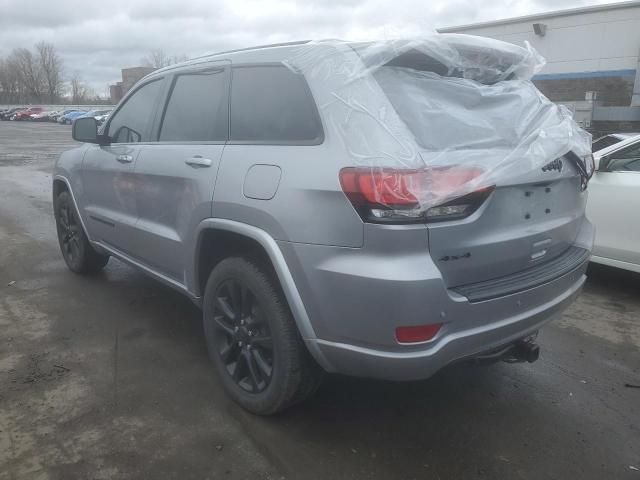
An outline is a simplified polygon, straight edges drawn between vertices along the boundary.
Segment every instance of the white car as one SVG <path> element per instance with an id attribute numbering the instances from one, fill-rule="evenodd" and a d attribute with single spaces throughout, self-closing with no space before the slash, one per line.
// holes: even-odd
<path id="1" fill-rule="evenodd" d="M 587 204 L 587 216 L 596 227 L 596 235 L 592 260 L 594 262 L 638 272 L 640 272 L 640 135 L 636 135 L 606 148 L 595 153 L 596 172 L 589 185 L 589 196 Z"/>

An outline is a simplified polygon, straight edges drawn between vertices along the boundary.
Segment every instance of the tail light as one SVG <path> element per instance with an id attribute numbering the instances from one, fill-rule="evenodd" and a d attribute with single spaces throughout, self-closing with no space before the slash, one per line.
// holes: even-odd
<path id="1" fill-rule="evenodd" d="M 420 196 L 448 197 L 465 184 L 481 175 L 484 171 L 478 168 L 458 167 L 447 167 L 415 170 L 411 169 L 348 167 L 340 170 L 340 183 L 344 192 L 364 221 L 372 223 L 418 223 L 426 221 L 442 221 L 463 218 L 474 212 L 491 193 L 493 187 L 479 190 L 426 210 L 420 205 Z"/>

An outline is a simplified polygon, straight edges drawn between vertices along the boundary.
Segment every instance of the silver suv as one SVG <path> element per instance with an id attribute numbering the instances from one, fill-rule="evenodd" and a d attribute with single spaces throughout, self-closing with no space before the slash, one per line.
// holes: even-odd
<path id="1" fill-rule="evenodd" d="M 402 168 L 366 169 L 354 160 L 354 152 L 336 131 L 316 93 L 328 84 L 322 78 L 298 72 L 287 63 L 303 42 L 227 52 L 161 69 L 145 77 L 129 92 L 99 130 L 94 118 L 80 118 L 73 124 L 73 139 L 85 143 L 60 155 L 53 177 L 53 198 L 60 248 L 70 270 L 87 274 L 104 268 L 111 256 L 128 263 L 191 298 L 202 309 L 207 348 L 226 392 L 245 408 L 260 415 L 277 412 L 312 395 L 326 372 L 395 380 L 425 379 L 450 363 L 465 359 L 536 360 L 538 348 L 533 340 L 538 329 L 575 299 L 584 283 L 594 229 L 584 216 L 586 175 L 578 157 L 568 150 L 561 158 L 549 153 L 548 163 L 416 213 L 404 190 L 421 172 Z M 402 104 L 402 89 L 387 92 L 388 82 L 378 79 L 382 87 L 374 100 L 387 112 L 396 111 L 413 130 L 421 127 Z M 386 62 L 380 67 L 432 71 L 436 62 L 414 51 Z M 371 189 L 382 184 L 390 188 L 381 198 Z M 367 132 L 345 129 L 346 135 L 367 137 Z M 438 178 L 447 182 L 448 166 L 443 165 Z M 462 127 L 458 138 L 477 134 Z M 356 62 L 362 45 L 353 45 L 352 52 Z M 447 68 L 429 77 L 446 79 Z"/>

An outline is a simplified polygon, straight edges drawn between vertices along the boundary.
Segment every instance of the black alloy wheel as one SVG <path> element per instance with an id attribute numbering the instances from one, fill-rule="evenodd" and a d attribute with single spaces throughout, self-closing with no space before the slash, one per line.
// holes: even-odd
<path id="1" fill-rule="evenodd" d="M 240 388 L 249 393 L 261 393 L 269 386 L 272 376 L 274 365 L 274 347 L 269 326 L 253 292 L 246 286 L 233 279 L 229 279 L 221 283 L 216 291 L 213 309 L 213 316 L 215 327 L 221 331 L 222 335 L 217 336 L 217 352 L 228 374 Z"/>
<path id="2" fill-rule="evenodd" d="M 58 240 L 63 257 L 70 270 L 76 273 L 94 273 L 100 271 L 108 262 L 109 256 L 95 250 L 90 243 L 84 231 L 71 196 L 68 191 L 63 191 L 56 198 L 54 204 L 54 210 Z"/>
<path id="3" fill-rule="evenodd" d="M 205 287 L 203 303 L 203 324 L 207 348 L 224 390 L 241 406 L 254 414 L 269 415 L 277 413 L 312 396 L 321 383 L 324 372 L 311 357 L 305 346 L 278 282 L 277 276 L 265 259 L 249 255 L 225 257 L 212 269 Z"/>
<path id="4" fill-rule="evenodd" d="M 69 263 L 73 263 L 82 255 L 82 247 L 80 243 L 80 227 L 77 222 L 74 214 L 69 203 L 64 203 L 59 207 L 58 216 L 57 229 L 61 247 L 62 253 Z"/>

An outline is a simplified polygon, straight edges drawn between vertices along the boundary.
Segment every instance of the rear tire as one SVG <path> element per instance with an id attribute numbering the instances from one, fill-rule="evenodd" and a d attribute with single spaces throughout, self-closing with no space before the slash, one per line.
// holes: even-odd
<path id="1" fill-rule="evenodd" d="M 208 351 L 225 390 L 240 406 L 253 413 L 260 415 L 275 414 L 309 397 L 317 390 L 324 372 L 314 361 L 306 349 L 275 277 L 257 261 L 244 257 L 230 257 L 220 262 L 210 274 L 204 294 L 203 321 Z"/>
<path id="2" fill-rule="evenodd" d="M 64 259 L 69 269 L 74 272 L 81 274 L 94 273 L 101 270 L 108 262 L 109 256 L 98 253 L 90 244 L 82 227 L 79 216 L 76 210 L 72 199 L 70 195 L 67 191 L 63 191 L 56 198 L 54 205 L 54 211 L 59 244 Z"/>

